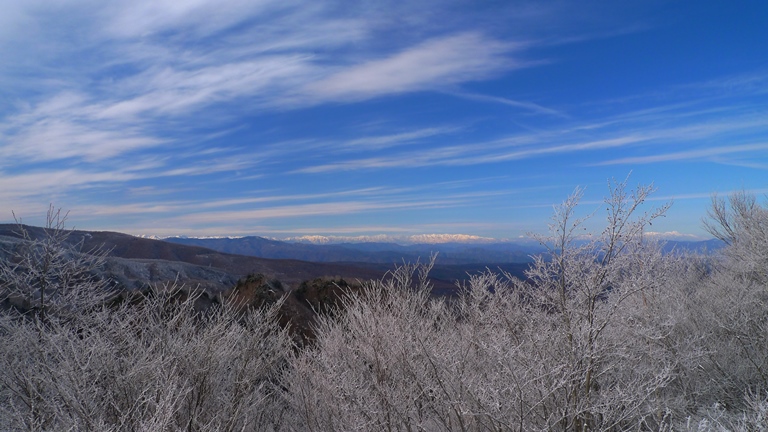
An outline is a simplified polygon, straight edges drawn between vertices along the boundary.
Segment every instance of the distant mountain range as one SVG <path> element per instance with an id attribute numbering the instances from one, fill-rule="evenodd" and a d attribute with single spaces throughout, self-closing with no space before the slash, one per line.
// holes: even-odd
<path id="1" fill-rule="evenodd" d="M 429 258 L 434 252 L 438 254 L 437 264 L 450 266 L 463 265 L 491 265 L 528 263 L 532 261 L 532 256 L 543 252 L 545 248 L 533 241 L 505 242 L 473 236 L 452 235 L 425 235 L 406 237 L 404 243 L 390 241 L 391 237 L 382 236 L 362 237 L 335 237 L 309 236 L 279 240 L 255 236 L 210 238 L 176 237 L 164 238 L 166 242 L 209 248 L 220 252 L 274 259 L 292 259 L 314 262 L 376 263 L 383 264 L 422 261 Z M 665 251 L 682 250 L 716 250 L 723 244 L 715 239 L 707 241 L 667 241 L 664 246 Z"/>
<path id="2" fill-rule="evenodd" d="M 426 236 L 417 238 L 429 241 L 425 243 L 403 244 L 388 242 L 359 242 L 333 243 L 327 238 L 310 242 L 306 238 L 296 239 L 292 241 L 279 241 L 256 236 L 235 238 L 206 238 L 172 237 L 163 240 L 179 244 L 204 247 L 222 252 L 243 255 L 274 259 L 294 259 L 315 262 L 349 262 L 386 264 L 421 261 L 428 259 L 434 253 L 438 254 L 438 263 L 442 265 L 524 263 L 531 261 L 531 256 L 544 250 L 538 245 L 506 242 L 469 242 L 467 238 L 455 237 L 437 237 Z M 447 241 L 460 239 L 465 241 Z"/>
<path id="3" fill-rule="evenodd" d="M 283 242 L 258 238 L 224 239 L 170 239 L 166 241 L 139 237 L 115 232 L 74 230 L 67 241 L 72 245 L 79 244 L 84 252 L 99 247 L 109 250 L 109 257 L 99 276 L 113 280 L 120 288 L 128 290 L 140 289 L 150 284 L 181 283 L 190 286 L 198 286 L 213 294 L 233 287 L 237 280 L 249 274 L 259 273 L 280 281 L 289 289 L 297 287 L 301 282 L 321 277 L 340 277 L 349 281 L 379 279 L 398 264 L 405 262 L 426 261 L 433 249 L 382 243 L 360 243 L 355 250 L 341 244 L 325 246 Z M 487 267 L 496 270 L 500 269 L 521 277 L 528 264 L 522 263 L 500 264 L 486 263 L 455 265 L 444 263 L 436 265 L 430 275 L 436 294 L 451 294 L 455 292 L 457 280 L 464 280 L 471 274 L 482 271 Z M 21 242 L 16 224 L 0 224 L 0 260 L 9 259 L 12 252 Z M 237 254 L 214 250 L 218 242 L 240 244 Z M 24 226 L 32 238 L 45 238 L 45 231 L 40 227 Z M 440 251 L 448 256 L 454 246 L 448 243 Z M 470 248 L 463 252 L 464 256 L 472 255 Z M 194 244 L 198 242 L 209 245 L 205 248 Z M 262 257 L 255 255 L 260 250 Z M 441 254 L 441 261 L 447 261 Z"/>
<path id="4" fill-rule="evenodd" d="M 309 235 L 283 239 L 283 241 L 294 243 L 329 244 L 354 243 L 395 243 L 403 245 L 422 244 L 466 243 L 498 243 L 505 242 L 496 239 L 464 234 L 422 234 L 407 236 L 395 236 L 380 234 L 379 235 L 363 236 L 331 236 Z"/>
<path id="5" fill-rule="evenodd" d="M 199 286 L 211 292 L 219 292 L 232 287 L 237 280 L 248 274 L 260 273 L 279 280 L 289 288 L 297 287 L 301 282 L 325 276 L 357 280 L 379 279 L 396 265 L 406 262 L 427 261 L 432 253 L 439 253 L 437 262 L 430 275 L 436 293 L 450 294 L 455 292 L 456 283 L 488 268 L 494 271 L 502 270 L 523 279 L 532 255 L 542 252 L 541 246 L 531 243 L 470 241 L 454 237 L 442 237 L 442 242 L 407 244 L 384 242 L 310 243 L 306 241 L 280 241 L 258 237 L 224 238 L 170 238 L 163 240 L 148 239 L 115 232 L 76 231 L 71 232 L 69 241 L 76 244 L 82 242 L 82 251 L 101 246 L 111 252 L 102 276 L 110 278 L 126 289 L 137 289 L 148 284 L 180 282 L 192 286 Z M 0 260 L 9 258 L 10 253 L 20 242 L 16 225 L 0 224 Z M 700 249 L 715 250 L 721 245 L 716 241 L 688 242 L 678 241 L 665 244 L 667 251 Z M 45 236 L 43 228 L 26 226 L 33 239 Z M 434 242 L 437 237 L 426 237 Z"/>
<path id="6" fill-rule="evenodd" d="M 330 263 L 267 259 L 251 256 L 228 254 L 201 247 L 178 244 L 157 240 L 142 238 L 115 232 L 74 230 L 67 241 L 71 244 L 82 244 L 82 251 L 87 251 L 100 247 L 109 251 L 109 258 L 103 270 L 103 276 L 112 279 L 125 289 L 136 289 L 150 284 L 179 282 L 216 292 L 231 288 L 238 279 L 250 274 L 260 273 L 279 280 L 291 288 L 303 281 L 325 276 L 337 276 L 353 280 L 357 279 L 364 280 L 380 278 L 388 269 Z M 0 224 L 0 260 L 8 259 L 12 251 L 20 241 L 17 225 Z M 32 238 L 44 238 L 46 232 L 40 227 L 24 226 Z"/>

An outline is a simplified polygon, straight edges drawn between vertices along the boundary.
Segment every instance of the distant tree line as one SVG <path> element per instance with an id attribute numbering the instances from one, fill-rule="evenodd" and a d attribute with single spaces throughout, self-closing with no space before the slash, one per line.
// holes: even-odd
<path id="1" fill-rule="evenodd" d="M 606 222 L 602 232 L 588 233 L 579 205 L 581 189 L 556 208 L 547 235 L 537 237 L 548 250 L 533 262 L 524 280 L 488 271 L 471 276 L 457 299 L 431 296 L 428 273 L 434 261 L 402 265 L 379 280 L 358 286 L 315 282 L 314 292 L 305 284 L 297 295 L 319 312 L 310 336 L 298 341 L 290 323 L 279 316 L 287 297 L 282 296 L 249 308 L 227 300 L 201 312 L 193 289 L 180 297 L 176 286 L 155 287 L 139 298 L 110 303 L 111 288 L 88 270 L 103 263 L 104 251 L 81 251 L 64 243 L 66 215 L 50 209 L 45 239 L 24 238 L 9 251 L 11 258 L 0 263 L 0 299 L 26 308 L 6 308 L 0 316 L 0 430 L 186 431 L 555 431 L 765 431 L 768 424 L 768 209 L 746 192 L 713 199 L 704 227 L 729 245 L 714 255 L 662 252 L 662 245 L 644 235 L 646 228 L 669 207 L 645 209 L 654 187 L 640 186 L 631 190 L 625 181 L 611 184 L 604 205 Z"/>

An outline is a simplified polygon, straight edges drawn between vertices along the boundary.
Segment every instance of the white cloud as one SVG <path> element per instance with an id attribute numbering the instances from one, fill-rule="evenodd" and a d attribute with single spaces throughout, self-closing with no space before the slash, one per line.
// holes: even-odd
<path id="1" fill-rule="evenodd" d="M 393 134 L 363 137 L 340 142 L 339 147 L 343 149 L 356 151 L 361 150 L 377 150 L 410 144 L 419 140 L 440 135 L 449 134 L 458 131 L 460 128 L 450 127 L 434 127 L 415 130 L 401 133 Z"/>
<path id="2" fill-rule="evenodd" d="M 22 157 L 29 161 L 36 161 L 57 160 L 71 158 L 81 158 L 86 161 L 93 162 L 114 157 L 126 152 L 159 145 L 163 140 L 143 135 L 130 130 L 109 130 L 101 129 L 94 125 L 84 125 L 57 119 L 43 119 L 32 124 L 26 126 L 20 134 L 12 137 L 0 150 L 0 155 L 10 159 Z"/>
<path id="3" fill-rule="evenodd" d="M 693 241 L 705 240 L 705 238 L 698 236 L 698 235 L 682 233 L 678 231 L 656 232 L 652 231 L 648 231 L 643 234 L 653 238 L 668 240 Z"/>
<path id="4" fill-rule="evenodd" d="M 27 172 L 19 174 L 9 174 L 0 172 L 0 200 L 0 208 L 12 209 L 26 202 L 39 202 L 41 206 L 54 201 L 53 197 L 59 197 L 68 196 L 83 189 L 105 184 L 114 184 L 135 179 L 135 175 L 119 170 L 96 172 L 91 172 L 72 168 L 70 169 L 63 169 Z"/>
<path id="5" fill-rule="evenodd" d="M 286 55 L 284 56 L 265 56 L 249 61 L 182 69 L 170 67 L 149 70 L 136 79 L 141 87 L 134 94 L 123 99 L 103 103 L 98 117 L 108 119 L 128 119 L 143 115 L 177 116 L 190 113 L 220 102 L 230 102 L 251 98 L 250 105 L 263 106 L 280 105 L 283 98 L 288 97 L 293 88 L 316 74 L 307 56 Z"/>
<path id="6" fill-rule="evenodd" d="M 508 98 L 458 91 L 450 91 L 448 94 L 467 99 L 501 104 L 523 109 L 533 113 L 550 115 L 554 116 L 567 118 L 567 115 L 557 110 L 539 105 L 535 103 L 523 101 L 513 100 Z"/>
<path id="7" fill-rule="evenodd" d="M 108 32 L 118 37 L 129 38 L 143 37 L 158 33 L 170 31 L 184 31 L 196 33 L 197 37 L 203 37 L 232 26 L 270 9 L 278 9 L 293 3 L 287 0 L 280 1 L 258 0 L 221 0 L 217 1 L 207 0 L 134 0 L 132 1 L 118 2 L 110 11 L 110 20 L 105 27 Z"/>
<path id="8" fill-rule="evenodd" d="M 505 55 L 515 47 L 471 32 L 422 42 L 386 59 L 366 62 L 337 73 L 339 67 L 305 51 L 318 42 L 313 32 L 296 31 L 279 35 L 292 52 L 277 53 L 249 52 L 246 45 L 207 52 L 196 48 L 174 52 L 173 47 L 164 47 L 140 35 L 203 25 L 221 29 L 276 6 L 268 3 L 253 8 L 235 2 L 233 9 L 241 14 L 218 13 L 227 7 L 203 1 L 186 2 L 147 2 L 127 3 L 93 12 L 95 16 L 116 15 L 112 28 L 128 41 L 117 45 L 105 40 L 101 49 L 108 54 L 97 67 L 111 68 L 125 50 L 145 53 L 135 57 L 127 56 L 120 68 L 131 72 L 110 78 L 111 82 L 88 82 L 88 73 L 77 74 L 77 81 L 61 81 L 59 92 L 45 92 L 27 102 L 29 108 L 0 120 L 1 154 L 39 160 L 80 159 L 91 162 L 117 157 L 133 151 L 161 145 L 168 142 L 152 129 L 161 118 L 176 119 L 194 117 L 207 110 L 207 122 L 217 121 L 210 109 L 218 104 L 242 103 L 246 110 L 285 109 L 317 104 L 329 100 L 367 98 L 386 94 L 435 88 L 486 77 L 516 65 Z M 442 132 L 428 129 L 407 134 L 348 142 L 351 147 L 367 146 L 380 148 Z M 340 20 L 320 20 L 309 27 L 315 28 L 338 27 Z M 354 40 L 366 32 L 355 29 L 346 36 Z M 254 43 L 263 49 L 265 41 L 258 40 Z M 210 14 L 212 24 L 201 23 Z M 268 43 L 281 45 L 281 38 Z M 342 36 L 336 43 L 345 43 Z M 298 19 L 312 20 L 301 15 Z"/>
<path id="9" fill-rule="evenodd" d="M 647 156 L 629 157 L 610 160 L 597 163 L 595 165 L 641 164 L 655 163 L 684 160 L 694 160 L 705 159 L 726 154 L 764 151 L 768 150 L 768 144 L 754 144 L 727 146 L 722 146 L 691 150 L 679 152 L 666 153 Z"/>
<path id="10" fill-rule="evenodd" d="M 354 201 L 332 202 L 302 204 L 283 206 L 277 206 L 252 210 L 204 212 L 180 216 L 172 219 L 183 225 L 241 222 L 280 218 L 298 218 L 310 216 L 349 214 L 373 211 L 451 207 L 457 205 L 458 201 L 449 199 L 441 200 L 422 200 L 413 201 L 385 202 L 363 201 Z"/>
<path id="11" fill-rule="evenodd" d="M 293 172 L 306 173 L 319 173 L 376 169 L 480 165 L 558 155 L 591 152 L 591 161 L 580 163 L 591 166 L 640 163 L 645 164 L 688 159 L 704 159 L 715 161 L 717 156 L 736 154 L 752 154 L 766 149 L 765 144 L 745 143 L 746 137 L 768 131 L 768 126 L 762 116 L 749 110 L 742 110 L 739 105 L 722 104 L 716 109 L 696 109 L 696 101 L 691 101 L 682 106 L 669 106 L 618 115 L 602 119 L 596 119 L 584 124 L 569 124 L 551 130 L 524 132 L 486 141 L 437 146 L 433 145 L 425 150 L 402 149 L 384 156 L 369 157 L 321 163 L 298 168 Z M 601 151 L 626 147 L 650 149 L 651 153 L 658 153 L 658 149 L 683 145 L 697 149 L 646 156 L 629 157 L 600 161 Z"/>
<path id="12" fill-rule="evenodd" d="M 383 95 L 417 91 L 441 89 L 454 84 L 488 78 L 500 72 L 522 67 L 522 64 L 509 58 L 507 54 L 520 46 L 494 40 L 475 33 L 465 33 L 429 40 L 386 58 L 351 66 L 308 86 L 306 92 L 321 100 L 359 100 Z"/>
<path id="13" fill-rule="evenodd" d="M 91 163 L 116 158 L 172 142 L 180 138 L 156 126 L 181 120 L 193 123 L 205 112 L 205 123 L 212 125 L 236 114 L 215 108 L 239 105 L 244 112 L 299 108 L 331 101 L 361 99 L 389 94 L 440 88 L 486 77 L 521 65 L 507 55 L 520 47 L 475 33 L 460 33 L 420 42 L 405 38 L 397 44 L 411 46 L 384 59 L 366 60 L 377 56 L 380 49 L 368 51 L 350 45 L 383 30 L 373 16 L 364 16 L 365 8 L 334 18 L 334 5 L 309 5 L 295 2 L 227 0 L 223 3 L 206 0 L 174 1 L 124 1 L 106 4 L 84 0 L 71 3 L 54 3 L 48 11 L 42 2 L 9 8 L 16 15 L 38 24 L 24 27 L 17 36 L 40 46 L 55 42 L 57 57 L 38 56 L 34 69 L 45 76 L 19 81 L 4 81 L 10 89 L 21 83 L 32 92 L 14 111 L 0 112 L 0 153 L 8 164 L 12 159 L 29 161 L 72 160 Z M 410 132 L 350 141 L 341 145 L 350 148 L 385 148 L 446 132 L 437 128 L 428 128 Z M 77 27 L 76 38 L 57 40 Z M 339 62 L 350 64 L 350 58 L 359 62 L 345 68 Z M 343 48 L 329 56 L 323 51 Z M 66 60 L 83 57 L 83 62 Z"/>
<path id="14" fill-rule="evenodd" d="M 186 214 L 224 230 L 236 226 L 254 227 L 249 218 L 275 219 L 297 215 L 325 215 L 449 205 L 481 200 L 495 192 L 449 195 L 429 178 L 417 194 L 413 186 L 365 192 L 327 192 L 323 187 L 339 187 L 339 177 L 362 188 L 419 179 L 416 170 L 398 179 L 385 169 L 488 164 L 559 155 L 573 165 L 620 157 L 605 150 L 629 147 L 644 159 L 615 159 L 606 163 L 653 163 L 694 158 L 738 157 L 745 166 L 761 167 L 765 147 L 747 147 L 766 129 L 761 102 L 727 99 L 732 92 L 754 96 L 765 93 L 765 73 L 703 84 L 661 95 L 641 95 L 630 101 L 572 105 L 536 85 L 524 90 L 506 72 L 559 59 L 539 57 L 562 53 L 561 48 L 532 52 L 535 47 L 564 41 L 597 16 L 608 27 L 624 27 L 628 20 L 612 20 L 594 10 L 604 5 L 519 4 L 483 6 L 467 1 L 306 2 L 294 0 L 0 0 L 0 183 L 0 208 L 64 199 L 94 214 L 132 215 L 123 225 L 156 222 L 177 229 L 175 215 Z M 459 121 L 360 110 L 353 120 L 331 117 L 349 108 L 309 111 L 291 118 L 288 111 L 423 91 L 516 108 L 452 101 L 465 104 Z M 369 177 L 363 172 L 340 176 L 291 176 L 294 172 L 321 173 L 381 168 Z M 473 82 L 503 76 L 510 89 Z M 349 135 L 375 123 L 367 137 Z M 236 224 L 219 223 L 230 208 Z M 456 169 L 457 179 L 480 170 Z M 664 98 L 671 105 L 646 109 Z M 305 131 L 301 123 L 307 114 L 313 117 Z M 704 87 L 708 101 L 694 99 Z M 627 106 L 647 108 L 625 114 Z M 494 128 L 508 119 L 515 126 Z M 216 189 L 222 194 L 211 199 L 207 192 Z M 151 214 L 152 222 L 142 222 L 142 214 Z M 138 198 L 154 201 L 131 205 Z M 498 183 L 483 190 L 498 191 Z"/>
<path id="15" fill-rule="evenodd" d="M 318 165 L 300 169 L 296 172 L 309 173 L 315 173 L 350 170 L 394 168 L 413 168 L 425 166 L 454 166 L 473 165 L 525 159 L 550 154 L 569 153 L 588 150 L 597 150 L 622 146 L 642 141 L 642 137 L 628 136 L 593 141 L 556 145 L 548 145 L 540 141 L 529 147 L 512 151 L 498 151 L 499 142 L 492 142 L 487 146 L 482 143 L 437 148 L 419 152 L 383 157 L 349 160 L 343 162 Z M 515 141 L 511 139 L 511 146 L 516 146 Z"/>

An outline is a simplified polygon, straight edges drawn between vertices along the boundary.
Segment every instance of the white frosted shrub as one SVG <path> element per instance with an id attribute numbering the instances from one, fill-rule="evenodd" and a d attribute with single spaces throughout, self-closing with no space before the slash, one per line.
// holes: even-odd
<path id="1" fill-rule="evenodd" d="M 537 259 L 528 274 L 533 283 L 506 279 L 489 272 L 473 276 L 458 301 L 431 300 L 423 289 L 409 287 L 410 278 L 403 276 L 415 270 L 409 267 L 397 269 L 393 278 L 373 285 L 368 295 L 352 296 L 338 320 L 326 320 L 320 328 L 317 346 L 294 359 L 295 372 L 288 385 L 302 429 L 321 430 L 618 430 L 659 427 L 670 415 L 662 394 L 673 379 L 677 361 L 670 350 L 658 341 L 666 336 L 670 322 L 648 318 L 652 310 L 632 308 L 635 316 L 625 313 L 647 296 L 663 296 L 667 275 L 677 272 L 677 262 L 665 261 L 657 245 L 643 241 L 643 229 L 650 220 L 663 214 L 664 208 L 648 214 L 636 214 L 652 188 L 640 188 L 630 195 L 621 183 L 612 188 L 608 200 L 608 226 L 603 233 L 585 244 L 579 243 L 583 219 L 574 218 L 579 192 L 559 207 L 551 226 L 552 236 L 541 241 L 550 248 L 550 257 Z M 641 330 L 637 327 L 652 320 L 654 327 Z"/>
<path id="2" fill-rule="evenodd" d="M 21 219 L 16 219 L 19 239 L 9 245 L 2 255 L 7 255 L 6 259 L 0 259 L 0 300 L 12 299 L 15 304 L 26 310 L 27 314 L 35 320 L 45 322 L 52 319 L 65 320 L 74 319 L 83 311 L 98 306 L 114 294 L 108 282 L 96 275 L 95 271 L 104 264 L 108 251 L 98 248 L 82 252 L 83 240 L 74 243 L 70 238 L 73 232 L 65 228 L 67 213 L 62 215 L 61 210 L 50 206 L 47 214 L 46 223 L 41 236 L 35 236 L 22 223 Z"/>
<path id="3" fill-rule="evenodd" d="M 0 381 L 4 390 L 4 401 L 0 406 L 0 430 L 193 430 L 278 430 L 282 408 L 276 382 L 291 348 L 288 335 L 273 324 L 275 308 L 252 312 L 242 318 L 227 308 L 203 316 L 193 310 L 194 296 L 180 302 L 159 294 L 139 305 L 123 305 L 117 310 L 101 310 L 79 320 L 77 325 L 55 321 L 43 327 L 30 320 L 4 320 L 0 329 Z"/>
<path id="4" fill-rule="evenodd" d="M 731 276 L 743 279 L 749 279 L 764 286 L 768 283 L 768 209 L 760 205 L 754 195 L 742 191 L 730 195 L 727 200 L 713 195 L 708 217 L 703 221 L 708 232 L 728 245 L 723 252 Z"/>
<path id="5" fill-rule="evenodd" d="M 768 277 L 768 210 L 758 204 L 754 196 L 742 192 L 731 195 L 727 200 L 714 197 L 706 225 L 708 231 L 728 245 L 708 263 L 708 274 L 696 281 L 686 297 L 685 319 L 693 334 L 699 337 L 697 345 L 700 355 L 696 364 L 684 373 L 685 394 L 690 404 L 691 418 L 694 423 L 705 425 L 713 430 L 765 430 L 753 426 L 760 423 L 754 419 L 765 418 L 765 393 L 768 388 Z"/>
<path id="6" fill-rule="evenodd" d="M 533 261 L 525 282 L 490 270 L 470 277 L 456 298 L 432 298 L 427 276 L 433 262 L 402 265 L 384 278 L 347 294 L 334 313 L 317 318 L 315 343 L 300 349 L 291 345 L 289 335 L 274 323 L 280 304 L 241 316 L 226 307 L 204 314 L 193 311 L 194 296 L 180 301 L 171 288 L 157 291 L 138 305 L 125 304 L 113 310 L 90 307 L 80 315 L 61 314 L 62 308 L 48 308 L 44 319 L 39 315 L 0 315 L 0 430 L 139 430 L 446 431 L 766 431 L 768 406 L 768 280 L 764 274 L 768 260 L 765 209 L 744 193 L 727 202 L 715 199 L 708 228 L 730 245 L 715 257 L 677 252 L 663 255 L 661 245 L 647 239 L 644 229 L 668 207 L 642 211 L 653 187 L 628 190 L 626 182 L 611 185 L 605 203 L 606 227 L 598 233 L 588 233 L 579 209 L 580 189 L 556 209 L 547 236 L 537 237 L 549 252 Z"/>

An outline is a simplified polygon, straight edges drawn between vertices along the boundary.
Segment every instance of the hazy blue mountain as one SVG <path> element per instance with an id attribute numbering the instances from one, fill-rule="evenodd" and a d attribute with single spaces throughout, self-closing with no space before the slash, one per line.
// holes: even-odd
<path id="1" fill-rule="evenodd" d="M 492 265 L 526 263 L 531 262 L 531 256 L 545 251 L 541 246 L 532 242 L 518 243 L 513 242 L 479 243 L 454 242 L 442 243 L 402 244 L 391 242 L 380 242 L 314 243 L 274 240 L 256 236 L 236 238 L 207 238 L 175 237 L 163 239 L 168 242 L 185 245 L 203 247 L 226 253 L 272 259 L 291 259 L 322 263 L 354 263 L 387 264 L 421 261 L 428 259 L 431 254 L 438 253 L 438 265 Z M 681 251 L 713 252 L 721 248 L 723 243 L 715 239 L 703 241 L 683 241 L 675 240 L 665 241 L 664 252 Z"/>
<path id="2" fill-rule="evenodd" d="M 464 243 L 417 244 L 407 245 L 371 242 L 328 244 L 314 244 L 279 241 L 255 236 L 239 238 L 193 238 L 175 237 L 164 239 L 169 242 L 203 247 L 227 253 L 274 259 L 293 259 L 316 262 L 355 262 L 392 264 L 407 261 L 412 262 L 418 259 L 424 260 L 434 253 L 438 253 L 438 262 L 445 265 L 466 264 L 484 264 L 523 263 L 531 261 L 530 255 L 541 252 L 541 247 L 511 243 L 484 243 L 480 244 Z"/>
<path id="3" fill-rule="evenodd" d="M 709 239 L 711 240 L 699 241 L 669 241 L 665 242 L 663 249 L 665 252 L 680 251 L 687 251 L 709 253 L 722 249 L 726 244 L 720 240 L 716 239 Z"/>

